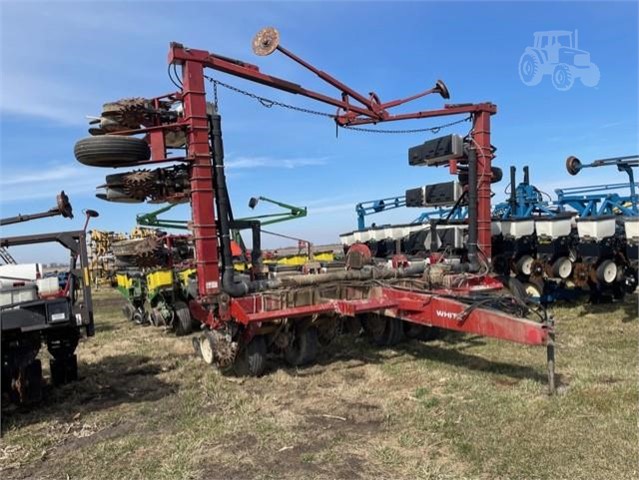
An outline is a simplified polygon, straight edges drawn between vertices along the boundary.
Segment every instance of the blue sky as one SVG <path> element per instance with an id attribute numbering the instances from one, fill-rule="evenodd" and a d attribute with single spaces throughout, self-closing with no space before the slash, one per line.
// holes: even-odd
<path id="1" fill-rule="evenodd" d="M 250 50 L 252 36 L 265 25 L 278 27 L 285 47 L 363 93 L 375 91 L 383 101 L 408 96 L 431 86 L 438 77 L 447 82 L 453 103 L 492 101 L 498 105 L 498 114 L 493 117 L 493 143 L 498 149 L 495 164 L 501 167 L 531 165 L 532 179 L 548 192 L 559 186 L 623 181 L 613 169 L 586 170 L 576 177 L 568 177 L 563 162 L 571 153 L 585 160 L 638 152 L 638 2 L 407 2 L 257 2 L 59 2 L 1 1 L 1 143 L 0 208 L 3 216 L 51 208 L 57 190 L 67 191 L 78 214 L 74 220 L 50 219 L 6 228 L 3 235 L 82 227 L 81 209 L 94 208 L 102 214 L 93 227 L 128 232 L 133 226 L 136 213 L 153 210 L 153 206 L 105 203 L 94 198 L 94 188 L 111 170 L 84 167 L 73 160 L 73 144 L 86 135 L 86 115 L 98 114 L 103 102 L 131 96 L 154 96 L 174 90 L 165 72 L 169 41 L 238 58 L 259 65 L 263 71 L 332 95 L 336 91 L 280 54 L 257 58 Z M 339 233 L 355 228 L 355 202 L 403 193 L 408 188 L 449 179 L 445 169 L 419 169 L 407 165 L 407 149 L 432 135 L 382 135 L 343 131 L 336 140 L 332 121 L 275 108 L 267 109 L 245 97 L 223 90 L 219 91 L 231 193 L 237 216 L 248 214 L 247 198 L 258 194 L 309 208 L 309 217 L 276 227 L 280 232 L 321 243 L 336 242 Z M 534 31 L 579 29 L 579 47 L 590 52 L 602 75 L 598 86 L 589 89 L 578 82 L 566 93 L 553 89 L 548 77 L 537 87 L 526 87 L 518 77 L 518 61 L 526 46 L 531 45 Z M 275 99 L 332 113 L 333 108 L 212 72 L 223 81 Z M 48 261 L 65 257 L 60 249 L 17 249 L 18 259 Z M 419 212 L 406 209 L 377 215 L 375 222 L 410 221 Z M 432 95 L 401 108 L 408 111 L 442 107 L 443 99 Z M 386 124 L 383 128 L 416 128 L 436 125 L 440 120 Z M 171 216 L 188 218 L 188 207 L 181 206 Z M 503 197 L 504 182 L 494 187 L 497 198 Z M 280 239 L 265 239 L 267 247 L 283 244 Z M 466 133 L 467 125 L 449 132 Z"/>

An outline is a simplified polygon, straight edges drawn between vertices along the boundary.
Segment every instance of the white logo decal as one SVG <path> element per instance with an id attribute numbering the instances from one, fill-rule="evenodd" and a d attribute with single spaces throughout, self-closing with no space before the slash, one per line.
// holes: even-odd
<path id="1" fill-rule="evenodd" d="M 521 81 L 527 86 L 536 86 L 541 82 L 544 76 L 550 76 L 553 87 L 560 91 L 566 91 L 571 89 L 576 79 L 579 79 L 584 86 L 591 87 L 598 85 L 600 78 L 600 72 L 598 66 L 590 60 L 590 52 L 578 49 L 578 31 L 552 31 L 534 32 L 534 46 L 528 46 L 520 58 L 518 70 Z"/>
<path id="2" fill-rule="evenodd" d="M 449 319 L 456 319 L 457 315 L 456 313 L 440 310 L 436 310 L 435 312 L 437 316 Z"/>

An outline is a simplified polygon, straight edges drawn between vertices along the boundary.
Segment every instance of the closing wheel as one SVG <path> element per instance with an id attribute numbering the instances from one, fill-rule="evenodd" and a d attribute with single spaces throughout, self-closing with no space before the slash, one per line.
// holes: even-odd
<path id="1" fill-rule="evenodd" d="M 519 279 L 511 277 L 503 277 L 499 279 L 503 284 L 510 292 L 515 298 L 525 303 L 528 297 L 527 298 L 526 290 L 523 283 Z"/>
<path id="2" fill-rule="evenodd" d="M 440 337 L 442 332 L 440 328 L 421 325 L 410 322 L 404 322 L 404 332 L 406 336 L 411 339 L 415 339 L 423 341 L 427 341 L 434 340 Z"/>
<path id="3" fill-rule="evenodd" d="M 77 355 L 74 354 L 63 357 L 53 358 L 50 361 L 51 380 L 54 385 L 62 385 L 77 380 L 78 376 L 77 359 Z"/>
<path id="4" fill-rule="evenodd" d="M 241 376 L 260 376 L 264 371 L 266 367 L 266 360 L 267 346 L 264 336 L 259 335 L 253 337 L 239 352 L 235 358 L 233 369 L 236 375 Z"/>
<path id="5" fill-rule="evenodd" d="M 157 308 L 152 308 L 149 317 L 150 322 L 153 326 L 158 327 L 165 325 L 165 321 L 160 310 Z"/>
<path id="6" fill-rule="evenodd" d="M 389 317 L 385 317 L 381 315 L 372 313 L 368 315 L 363 323 L 365 331 L 370 335 L 374 343 L 379 346 L 391 346 L 397 344 L 402 340 L 404 327 L 402 321 L 398 319 Z"/>
<path id="7" fill-rule="evenodd" d="M 135 310 L 133 306 L 129 303 L 126 303 L 122 308 L 122 312 L 128 321 L 132 321 Z"/>
<path id="8" fill-rule="evenodd" d="M 136 310 L 133 314 L 132 320 L 135 324 L 139 325 L 143 325 L 147 324 L 144 312 L 140 311 L 141 310 Z"/>
<path id="9" fill-rule="evenodd" d="M 176 335 L 181 336 L 190 334 L 192 331 L 192 321 L 190 313 L 188 306 L 183 302 L 179 301 L 174 303 L 174 311 L 175 315 L 174 320 Z"/>
<path id="10" fill-rule="evenodd" d="M 193 339 L 194 350 L 199 353 L 206 364 L 212 365 L 214 361 L 214 350 L 213 339 L 210 335 L 203 334 L 197 339 Z"/>
<path id="11" fill-rule="evenodd" d="M 523 288 L 525 295 L 528 299 L 536 301 L 540 301 L 541 297 L 543 293 L 543 288 L 540 288 L 538 284 L 531 282 L 523 282 Z"/>
<path id="12" fill-rule="evenodd" d="M 317 326 L 319 344 L 323 346 L 327 346 L 339 335 L 340 331 L 340 322 L 335 318 L 328 318 L 319 322 Z"/>
<path id="13" fill-rule="evenodd" d="M 311 327 L 296 331 L 293 340 L 289 345 L 284 353 L 285 359 L 291 366 L 300 366 L 315 362 L 318 351 L 318 333 L 316 327 Z"/>
<path id="14" fill-rule="evenodd" d="M 27 403 L 36 403 L 42 400 L 42 368 L 40 359 L 37 359 L 25 368 L 27 382 L 25 387 L 26 399 Z"/>
<path id="15" fill-rule="evenodd" d="M 75 144 L 74 153 L 77 161 L 88 166 L 105 167 L 116 167 L 131 166 L 150 159 L 151 154 L 149 146 L 146 141 L 140 138 L 110 135 L 105 135 L 86 138 L 79 141 Z"/>
<path id="16" fill-rule="evenodd" d="M 624 271 L 623 280 L 623 287 L 628 294 L 633 293 L 637 288 L 638 283 L 638 279 L 637 270 L 631 267 L 627 267 Z"/>
<path id="17" fill-rule="evenodd" d="M 17 377 L 12 378 L 12 396 L 17 404 L 24 405 L 32 404 L 39 402 L 42 398 L 42 368 L 40 359 L 36 359 L 27 365 L 19 369 Z"/>
<path id="18" fill-rule="evenodd" d="M 572 271 L 572 263 L 568 257 L 560 257 L 553 263 L 552 268 L 553 277 L 554 276 L 563 280 L 567 279 L 571 275 Z"/>
<path id="19" fill-rule="evenodd" d="M 524 255 L 518 259 L 515 265 L 515 273 L 527 276 L 531 275 L 533 268 L 534 259 L 529 255 Z"/>
<path id="20" fill-rule="evenodd" d="M 597 268 L 596 272 L 596 276 L 599 281 L 606 284 L 610 284 L 614 282 L 617 276 L 617 266 L 613 261 L 609 260 L 604 260 Z"/>
<path id="21" fill-rule="evenodd" d="M 620 301 L 624 299 L 626 294 L 626 290 L 624 287 L 624 283 L 618 281 L 616 282 L 615 282 L 612 289 L 613 293 L 613 298 Z"/>

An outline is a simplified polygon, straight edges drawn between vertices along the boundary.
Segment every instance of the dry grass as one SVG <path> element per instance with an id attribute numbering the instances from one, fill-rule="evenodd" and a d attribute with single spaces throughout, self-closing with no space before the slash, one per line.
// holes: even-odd
<path id="1" fill-rule="evenodd" d="M 3 478 L 135 479 L 362 478 L 449 479 L 638 478 L 637 461 L 637 344 L 639 332 L 636 296 L 623 305 L 563 307 L 554 308 L 558 323 L 557 369 L 561 374 L 561 394 L 548 398 L 545 383 L 545 354 L 544 350 L 468 336 L 452 336 L 432 343 L 408 342 L 394 349 L 374 349 L 363 339 L 342 338 L 321 355 L 318 365 L 296 371 L 274 361 L 270 372 L 262 378 L 241 380 L 221 376 L 193 357 L 189 338 L 175 338 L 158 330 L 131 326 L 119 314 L 120 301 L 112 292 L 97 295 L 97 336 L 82 344 L 79 352 L 81 381 L 50 392 L 44 405 L 31 411 L 4 412 L 0 460 Z"/>

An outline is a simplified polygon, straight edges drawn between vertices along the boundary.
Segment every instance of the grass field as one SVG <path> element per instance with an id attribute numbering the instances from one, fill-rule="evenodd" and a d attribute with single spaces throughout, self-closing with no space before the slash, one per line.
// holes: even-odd
<path id="1" fill-rule="evenodd" d="M 638 399 L 637 364 L 639 329 L 636 295 L 617 305 L 556 307 L 558 396 L 546 395 L 545 350 L 468 336 L 452 336 L 430 343 L 411 341 L 394 348 L 380 349 L 370 346 L 364 338 L 342 337 L 322 353 L 318 364 L 304 369 L 291 369 L 275 359 L 264 378 L 242 379 L 223 377 L 193 356 L 190 338 L 176 338 L 157 329 L 132 326 L 118 312 L 122 302 L 114 292 L 97 294 L 97 335 L 79 346 L 80 381 L 49 392 L 43 405 L 30 411 L 3 411 L 0 463 L 3 479 L 248 479 L 252 478 L 535 479 L 639 479 L 637 412 Z"/>

